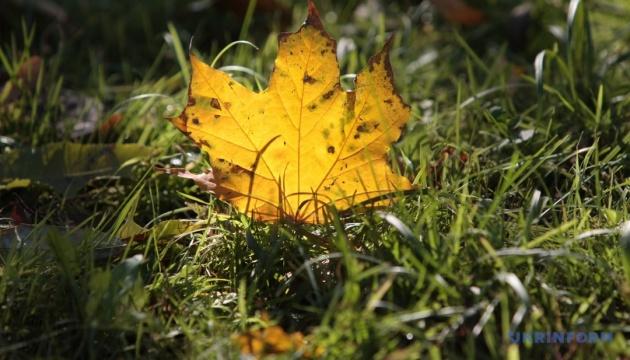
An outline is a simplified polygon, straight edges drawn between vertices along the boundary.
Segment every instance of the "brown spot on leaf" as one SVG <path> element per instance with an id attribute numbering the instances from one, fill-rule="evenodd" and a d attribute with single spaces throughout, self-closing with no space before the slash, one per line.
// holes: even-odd
<path id="1" fill-rule="evenodd" d="M 316 82 L 317 80 L 311 76 L 307 73 L 306 72 L 303 78 L 303 82 L 308 84 L 312 84 Z"/>
<path id="2" fill-rule="evenodd" d="M 317 104 L 313 103 L 307 106 L 308 110 L 312 112 L 313 111 L 317 108 Z"/>
<path id="3" fill-rule="evenodd" d="M 328 146 L 327 151 L 328 153 L 333 154 L 335 153 L 335 147 L 333 146 Z"/>
<path id="4" fill-rule="evenodd" d="M 228 111 L 231 107 L 231 103 L 229 102 L 224 102 L 225 107 Z"/>
<path id="5" fill-rule="evenodd" d="M 354 138 L 355 139 L 359 139 L 360 137 L 360 133 L 356 132 L 358 133 L 355 133 Z"/>
<path id="6" fill-rule="evenodd" d="M 334 89 L 331 89 L 322 95 L 322 99 L 325 100 L 329 100 L 334 94 Z"/>
<path id="7" fill-rule="evenodd" d="M 221 110 L 221 106 L 217 98 L 211 98 L 210 104 L 214 109 Z"/>
<path id="8" fill-rule="evenodd" d="M 215 119 L 219 119 L 221 116 L 219 114 L 215 114 L 214 117 Z"/>
<path id="9" fill-rule="evenodd" d="M 193 97 L 189 95 L 187 105 L 190 106 L 194 106 L 196 103 L 196 99 Z"/>
<path id="10" fill-rule="evenodd" d="M 193 124 L 198 125 L 200 124 L 200 122 L 198 118 L 193 118 L 192 120 Z"/>
<path id="11" fill-rule="evenodd" d="M 369 128 L 367 124 L 365 123 L 361 123 L 357 128 L 357 132 L 362 133 L 368 132 L 369 130 Z"/>
<path id="12" fill-rule="evenodd" d="M 393 104 L 393 100 L 390 98 L 383 101 L 386 102 L 384 103 L 391 105 Z"/>

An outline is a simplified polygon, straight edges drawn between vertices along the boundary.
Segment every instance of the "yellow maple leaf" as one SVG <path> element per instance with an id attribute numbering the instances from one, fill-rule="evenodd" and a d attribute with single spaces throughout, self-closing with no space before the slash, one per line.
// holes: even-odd
<path id="1" fill-rule="evenodd" d="M 192 73 L 187 106 L 179 117 L 170 121 L 210 155 L 216 185 L 215 192 L 218 197 L 231 203 L 239 210 L 265 221 L 284 219 L 308 223 L 322 223 L 326 221 L 327 205 L 333 205 L 342 210 L 364 201 L 380 197 L 393 191 L 411 189 L 411 184 L 408 179 L 393 172 L 387 164 L 387 153 L 391 143 L 397 140 L 410 114 L 409 108 L 396 92 L 389 57 L 390 42 L 368 62 L 368 66 L 357 75 L 355 91 L 345 91 L 340 84 L 340 71 L 336 56 L 336 41 L 325 31 L 313 2 L 309 1 L 307 19 L 297 32 L 279 35 L 279 49 L 268 88 L 260 93 L 254 92 L 233 80 L 228 74 L 212 68 L 191 54 Z"/>

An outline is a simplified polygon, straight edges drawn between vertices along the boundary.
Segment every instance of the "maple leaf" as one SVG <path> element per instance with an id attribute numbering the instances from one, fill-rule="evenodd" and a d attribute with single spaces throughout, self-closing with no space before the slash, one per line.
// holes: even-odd
<path id="1" fill-rule="evenodd" d="M 387 164 L 387 153 L 391 143 L 397 140 L 410 114 L 409 108 L 396 92 L 389 57 L 391 38 L 381 51 L 370 59 L 367 68 L 358 73 L 354 91 L 345 91 L 340 84 L 340 71 L 336 56 L 336 41 L 324 30 L 316 6 L 309 0 L 307 19 L 297 32 L 280 34 L 278 53 L 268 88 L 260 93 L 254 92 L 233 80 L 228 74 L 212 68 L 191 54 L 192 74 L 187 105 L 181 115 L 170 120 L 210 156 L 216 185 L 214 191 L 219 198 L 228 201 L 239 210 L 263 221 L 287 219 L 297 222 L 322 223 L 326 221 L 327 204 L 343 210 L 361 202 L 412 187 L 408 179 L 393 172 Z"/>

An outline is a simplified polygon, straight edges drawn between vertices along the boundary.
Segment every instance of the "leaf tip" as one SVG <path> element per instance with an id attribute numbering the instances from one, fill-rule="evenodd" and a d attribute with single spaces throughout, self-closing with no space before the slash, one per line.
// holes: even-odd
<path id="1" fill-rule="evenodd" d="M 392 33 L 387 38 L 384 44 L 382 51 L 387 53 L 391 50 L 393 43 L 395 35 L 396 34 Z"/>
<path id="2" fill-rule="evenodd" d="M 390 34 L 384 44 L 381 50 L 377 53 L 372 56 L 368 61 L 368 65 L 371 70 L 375 65 L 383 63 L 384 67 L 388 74 L 388 75 L 392 75 L 391 64 L 389 58 L 390 52 L 393 44 L 394 34 Z"/>
<path id="3" fill-rule="evenodd" d="M 313 0 L 308 0 L 308 15 L 306 21 L 305 19 L 305 24 L 307 25 L 311 25 L 315 27 L 323 29 L 323 25 L 322 24 L 320 15 L 318 10 Z"/>

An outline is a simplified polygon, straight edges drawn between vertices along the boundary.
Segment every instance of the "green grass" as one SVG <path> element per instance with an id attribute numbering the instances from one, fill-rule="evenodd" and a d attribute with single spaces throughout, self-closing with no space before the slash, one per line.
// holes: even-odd
<path id="1" fill-rule="evenodd" d="M 208 165 L 197 149 L 163 118 L 179 112 L 185 102 L 187 75 L 186 47 L 202 16 L 184 22 L 181 10 L 145 3 L 147 17 L 138 21 L 140 10 L 113 9 L 102 17 L 86 17 L 86 33 L 97 37 L 103 22 L 120 31 L 104 32 L 101 45 L 86 46 L 83 37 L 70 38 L 67 47 L 44 56 L 44 66 L 32 88 L 17 80 L 20 97 L 0 105 L 1 157 L 69 139 L 54 128 L 68 113 L 60 96 L 68 88 L 100 100 L 104 106 L 99 123 L 118 113 L 123 119 L 109 131 L 96 131 L 71 140 L 91 144 L 138 144 L 156 149 L 152 157 L 124 158 L 126 173 L 113 169 L 89 178 L 76 194 L 53 191 L 45 184 L 0 183 L 0 225 L 10 229 L 9 214 L 17 207 L 37 226 L 28 239 L 47 246 L 46 252 L 25 246 L 0 253 L 0 358 L 239 358 L 233 335 L 278 324 L 288 331 L 306 334 L 306 352 L 328 358 L 510 358 L 630 358 L 630 266 L 630 66 L 630 3 L 598 0 L 578 4 L 573 15 L 553 1 L 534 1 L 528 44 L 514 48 L 504 35 L 508 20 L 503 9 L 487 6 L 488 22 L 469 30 L 441 22 L 426 3 L 417 7 L 394 2 L 370 18 L 353 17 L 351 7 L 322 1 L 319 6 L 331 35 L 354 40 L 356 46 L 341 61 L 342 73 L 356 73 L 383 44 L 389 31 L 396 31 L 392 61 L 400 95 L 413 107 L 412 119 L 391 155 L 417 187 L 380 212 L 340 214 L 327 226 L 255 223 L 184 180 L 155 173 L 154 165 L 192 163 L 198 170 Z M 257 45 L 239 44 L 222 53 L 215 66 L 228 66 L 236 79 L 254 89 L 264 87 L 275 57 L 278 26 L 246 21 L 234 26 L 236 35 Z M 17 22 L 0 46 L 1 73 L 14 80 L 21 63 L 33 54 L 43 54 L 36 40 L 46 38 L 43 23 Z M 510 343 L 509 331 L 613 331 L 613 342 L 562 345 Z M 237 36 L 193 41 L 193 46 L 209 64 Z M 110 258 L 99 239 L 134 233 Z M 303 3 L 294 7 L 292 31 L 305 15 Z M 176 21 L 169 23 L 156 14 L 171 11 Z M 564 38 L 555 38 L 548 28 L 563 30 Z M 142 25 L 143 31 L 127 33 L 122 30 Z M 297 358 L 302 354 L 288 352 L 278 358 Z"/>

